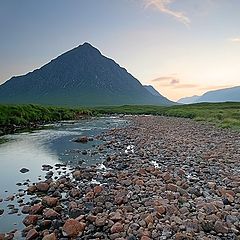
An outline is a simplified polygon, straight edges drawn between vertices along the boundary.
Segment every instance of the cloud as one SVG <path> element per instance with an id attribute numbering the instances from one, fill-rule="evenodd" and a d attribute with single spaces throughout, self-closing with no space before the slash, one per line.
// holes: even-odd
<path id="1" fill-rule="evenodd" d="M 177 79 L 172 79 L 170 83 L 171 84 L 173 84 L 171 85 L 177 84 L 181 82 Z"/>
<path id="2" fill-rule="evenodd" d="M 168 81 L 174 80 L 174 77 L 170 76 L 162 76 L 164 77 L 161 77 L 151 80 L 153 82 Z"/>
<path id="3" fill-rule="evenodd" d="M 196 88 L 199 86 L 196 84 L 179 84 L 175 86 L 173 87 L 175 88 Z"/>
<path id="4" fill-rule="evenodd" d="M 147 8 L 152 6 L 159 10 L 161 12 L 169 15 L 174 17 L 174 18 L 187 26 L 189 26 L 191 22 L 189 18 L 185 15 L 185 13 L 178 11 L 173 10 L 168 6 L 173 2 L 177 0 L 144 0 L 145 2 L 145 7 Z"/>
<path id="5" fill-rule="evenodd" d="M 157 83 L 159 87 L 168 87 L 177 89 L 178 88 L 196 88 L 199 86 L 195 84 L 189 84 L 181 83 L 181 81 L 176 76 L 176 74 L 173 74 L 169 76 L 162 76 L 158 78 L 151 80 L 152 83 Z"/>
<path id="6" fill-rule="evenodd" d="M 233 38 L 229 39 L 230 41 L 236 43 L 240 43 L 240 37 L 236 38 Z"/>
<path id="7" fill-rule="evenodd" d="M 176 74 L 172 74 L 171 76 L 164 76 L 151 80 L 151 82 L 156 82 L 160 84 L 162 85 L 160 86 L 171 86 L 177 84 L 181 83 L 180 82 L 180 81 L 177 77 L 173 76 Z"/>

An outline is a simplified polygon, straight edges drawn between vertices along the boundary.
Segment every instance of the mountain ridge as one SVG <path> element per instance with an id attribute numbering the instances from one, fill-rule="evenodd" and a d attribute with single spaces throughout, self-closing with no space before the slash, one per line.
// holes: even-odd
<path id="1" fill-rule="evenodd" d="M 240 86 L 234 86 L 236 87 L 231 87 L 222 89 L 214 90 L 209 91 L 200 96 L 194 96 L 190 97 L 182 98 L 177 101 L 179 103 L 191 104 L 192 103 L 211 102 L 240 102 Z"/>
<path id="2" fill-rule="evenodd" d="M 0 86 L 0 102 L 5 103 L 37 103 L 42 104 L 65 105 L 110 105 L 133 104 L 143 104 L 170 105 L 174 103 L 162 96 L 154 96 L 149 93 L 136 78 L 133 77 L 126 69 L 122 67 L 112 59 L 104 56 L 99 50 L 87 42 L 60 55 L 41 67 L 24 75 L 13 77 Z"/>
<path id="3" fill-rule="evenodd" d="M 163 96 L 151 85 L 143 85 L 143 87 L 149 91 L 152 95 L 157 96 Z"/>

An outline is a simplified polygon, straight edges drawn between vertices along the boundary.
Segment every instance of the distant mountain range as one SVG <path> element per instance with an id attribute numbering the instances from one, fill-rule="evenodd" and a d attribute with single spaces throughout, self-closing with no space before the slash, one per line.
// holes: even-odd
<path id="1" fill-rule="evenodd" d="M 177 102 L 183 104 L 189 104 L 196 103 L 200 97 L 200 96 L 195 95 L 190 97 L 185 97 L 178 100 Z"/>
<path id="2" fill-rule="evenodd" d="M 228 88 L 217 90 L 207 92 L 201 96 L 194 96 L 190 97 L 182 98 L 178 100 L 178 103 L 189 104 L 193 103 L 210 102 L 240 102 L 240 86 L 235 86 L 237 87 Z"/>
<path id="3" fill-rule="evenodd" d="M 13 77 L 0 86 L 0 103 L 32 103 L 54 105 L 76 106 L 79 105 L 111 105 L 134 104 L 170 105 L 175 104 L 158 93 L 149 91 L 135 78 L 125 69 L 121 67 L 114 61 L 102 55 L 99 50 L 88 43 L 85 43 L 65 53 L 53 60 L 39 69 L 22 76 Z"/>

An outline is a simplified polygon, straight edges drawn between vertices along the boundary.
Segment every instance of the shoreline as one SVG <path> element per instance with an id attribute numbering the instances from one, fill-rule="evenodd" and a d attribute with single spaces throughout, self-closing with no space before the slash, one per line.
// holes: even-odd
<path id="1" fill-rule="evenodd" d="M 88 119 L 94 116 L 86 115 L 81 115 L 83 116 L 78 116 L 78 118 L 66 120 L 47 121 L 47 122 L 42 121 L 36 122 L 30 122 L 29 124 L 25 125 L 10 125 L 0 126 L 0 137 L 3 137 L 9 134 L 12 134 L 26 132 L 30 132 L 35 130 L 39 130 L 49 127 L 45 125 L 50 125 L 60 123 L 66 121 L 78 121 Z M 0 143 L 1 145 L 1 141 Z"/>
<path id="2" fill-rule="evenodd" d="M 108 155 L 101 166 L 69 168 L 69 172 L 64 173 L 65 166 L 45 166 L 47 179 L 30 186 L 27 192 L 33 199 L 28 205 L 22 206 L 26 215 L 24 222 L 26 227 L 23 232 L 26 239 L 125 239 L 129 240 L 170 239 L 237 239 L 240 235 L 240 214 L 238 210 L 240 206 L 240 168 L 239 164 L 240 152 L 240 134 L 236 132 L 231 132 L 206 124 L 200 124 L 192 120 L 154 116 L 132 116 L 127 118 L 133 122 L 125 128 L 113 129 L 99 136 L 104 141 L 103 148 L 110 149 L 116 154 Z M 63 169 L 61 176 L 54 178 L 52 172 L 52 168 Z"/>

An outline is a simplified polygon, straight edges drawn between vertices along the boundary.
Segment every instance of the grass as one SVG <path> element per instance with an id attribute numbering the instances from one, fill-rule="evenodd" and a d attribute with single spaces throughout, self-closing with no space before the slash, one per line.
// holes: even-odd
<path id="1" fill-rule="evenodd" d="M 55 121 L 68 120 L 77 119 L 83 115 L 91 115 L 92 113 L 90 110 L 81 108 L 72 108 L 52 107 L 36 105 L 28 104 L 30 105 L 0 105 L 0 135 L 3 134 L 9 130 L 14 128 L 16 126 L 22 128 L 27 128 L 32 126 L 30 125 L 47 123 Z"/>
<path id="2" fill-rule="evenodd" d="M 0 133 L 4 133 L 4 129 L 9 128 L 15 125 L 26 128 L 25 127 L 35 123 L 46 123 L 56 121 L 77 119 L 83 115 L 119 114 L 132 114 L 136 115 L 145 114 L 159 115 L 177 117 L 190 118 L 199 121 L 203 121 L 213 123 L 224 128 L 231 128 L 240 130 L 240 103 L 232 103 L 204 103 L 188 105 L 180 105 L 168 107 L 158 106 L 151 106 L 147 105 L 143 106 L 134 105 L 112 106 L 89 108 L 74 108 L 52 107 L 28 104 L 30 105 L 0 105 Z"/>
<path id="3" fill-rule="evenodd" d="M 226 103 L 203 103 L 187 105 L 179 105 L 170 107 L 154 106 L 129 106 L 131 105 L 121 106 L 103 107 L 95 108 L 94 111 L 104 114 L 111 114 L 115 113 L 122 114 L 148 114 L 168 116 L 177 117 L 188 118 L 193 119 L 197 121 L 203 121 L 213 123 L 220 127 L 225 128 L 231 128 L 240 130 L 240 103 L 228 102 Z"/>
<path id="4" fill-rule="evenodd" d="M 4 138 L 0 138 L 0 144 L 2 144 L 8 142 L 8 140 Z"/>

